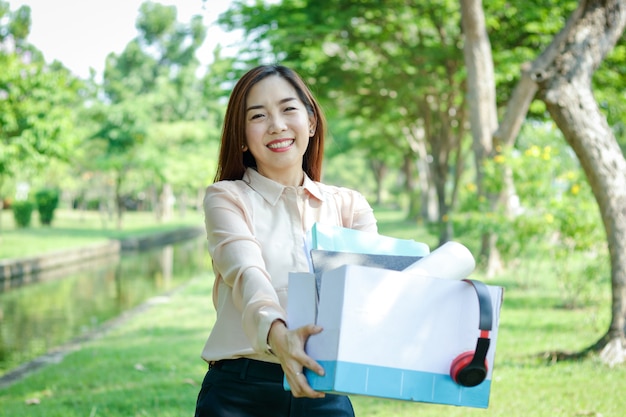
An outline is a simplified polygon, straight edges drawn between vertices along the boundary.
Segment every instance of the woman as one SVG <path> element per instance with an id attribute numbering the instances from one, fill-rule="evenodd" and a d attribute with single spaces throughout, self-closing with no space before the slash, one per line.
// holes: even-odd
<path id="1" fill-rule="evenodd" d="M 207 239 L 215 274 L 213 302 L 217 312 L 217 319 L 201 355 L 210 365 L 198 397 L 195 416 L 354 416 L 348 397 L 317 392 L 310 387 L 303 373 L 305 367 L 323 376 L 323 368 L 303 351 L 307 338 L 324 330 L 312 324 L 296 329 L 286 327 L 287 280 L 289 272 L 309 271 L 304 245 L 304 234 L 317 222 L 374 232 L 378 230 L 372 209 L 363 196 L 355 191 L 320 183 L 325 129 L 325 120 L 319 105 L 306 85 L 294 71 L 277 64 L 255 67 L 244 75 L 234 87 L 227 107 L 215 183 L 207 188 L 204 204 Z M 282 383 L 285 375 L 291 391 L 285 391 Z"/>

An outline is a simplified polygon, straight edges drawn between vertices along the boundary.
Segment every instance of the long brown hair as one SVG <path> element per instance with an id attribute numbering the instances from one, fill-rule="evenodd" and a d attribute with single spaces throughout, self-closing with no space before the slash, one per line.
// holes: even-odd
<path id="1" fill-rule="evenodd" d="M 313 181 L 320 181 L 323 157 L 326 122 L 321 108 L 306 84 L 296 72 L 286 67 L 279 65 L 262 65 L 252 69 L 239 79 L 230 96 L 225 116 L 221 139 L 221 144 L 217 172 L 214 181 L 241 179 L 247 167 L 256 167 L 256 161 L 249 150 L 242 152 L 245 145 L 246 103 L 248 94 L 252 87 L 265 78 L 272 75 L 278 75 L 290 83 L 294 88 L 309 114 L 316 122 L 314 135 L 310 139 L 308 147 L 303 158 L 303 170 Z"/>

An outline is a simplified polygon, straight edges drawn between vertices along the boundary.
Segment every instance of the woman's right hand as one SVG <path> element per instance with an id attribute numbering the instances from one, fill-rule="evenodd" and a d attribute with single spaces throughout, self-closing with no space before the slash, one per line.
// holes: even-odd
<path id="1" fill-rule="evenodd" d="M 289 330 L 281 319 L 273 322 L 268 335 L 268 342 L 273 352 L 279 360 L 288 382 L 292 393 L 294 397 L 324 398 L 325 394 L 321 392 L 313 390 L 310 386 L 304 374 L 304 368 L 308 368 L 322 377 L 324 374 L 324 369 L 314 359 L 307 355 L 304 349 L 305 343 L 311 335 L 320 333 L 323 329 L 319 326 L 311 324 L 304 326 L 294 330 Z"/>

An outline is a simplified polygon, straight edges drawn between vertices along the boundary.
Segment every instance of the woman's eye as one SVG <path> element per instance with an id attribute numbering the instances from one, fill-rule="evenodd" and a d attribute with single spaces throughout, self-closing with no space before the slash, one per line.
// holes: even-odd
<path id="1" fill-rule="evenodd" d="M 258 119 L 264 117 L 264 115 L 262 114 L 253 114 L 250 119 L 253 120 Z"/>

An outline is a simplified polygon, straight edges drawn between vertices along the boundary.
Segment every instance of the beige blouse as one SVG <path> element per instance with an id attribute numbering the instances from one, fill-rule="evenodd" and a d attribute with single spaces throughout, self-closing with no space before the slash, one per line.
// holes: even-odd
<path id="1" fill-rule="evenodd" d="M 356 191 L 312 181 L 306 175 L 302 186 L 295 187 L 285 186 L 266 178 L 253 169 L 248 169 L 241 180 L 217 182 L 207 188 L 204 201 L 205 221 L 209 252 L 212 258 L 215 275 L 213 290 L 213 303 L 217 313 L 217 318 L 201 355 L 207 362 L 223 359 L 246 357 L 273 362 L 278 360 L 268 352 L 267 337 L 272 322 L 277 319 L 286 320 L 287 286 L 289 272 L 307 272 L 309 268 L 304 246 L 305 233 L 317 222 L 377 233 L 376 221 L 372 209 L 364 197 Z"/>

